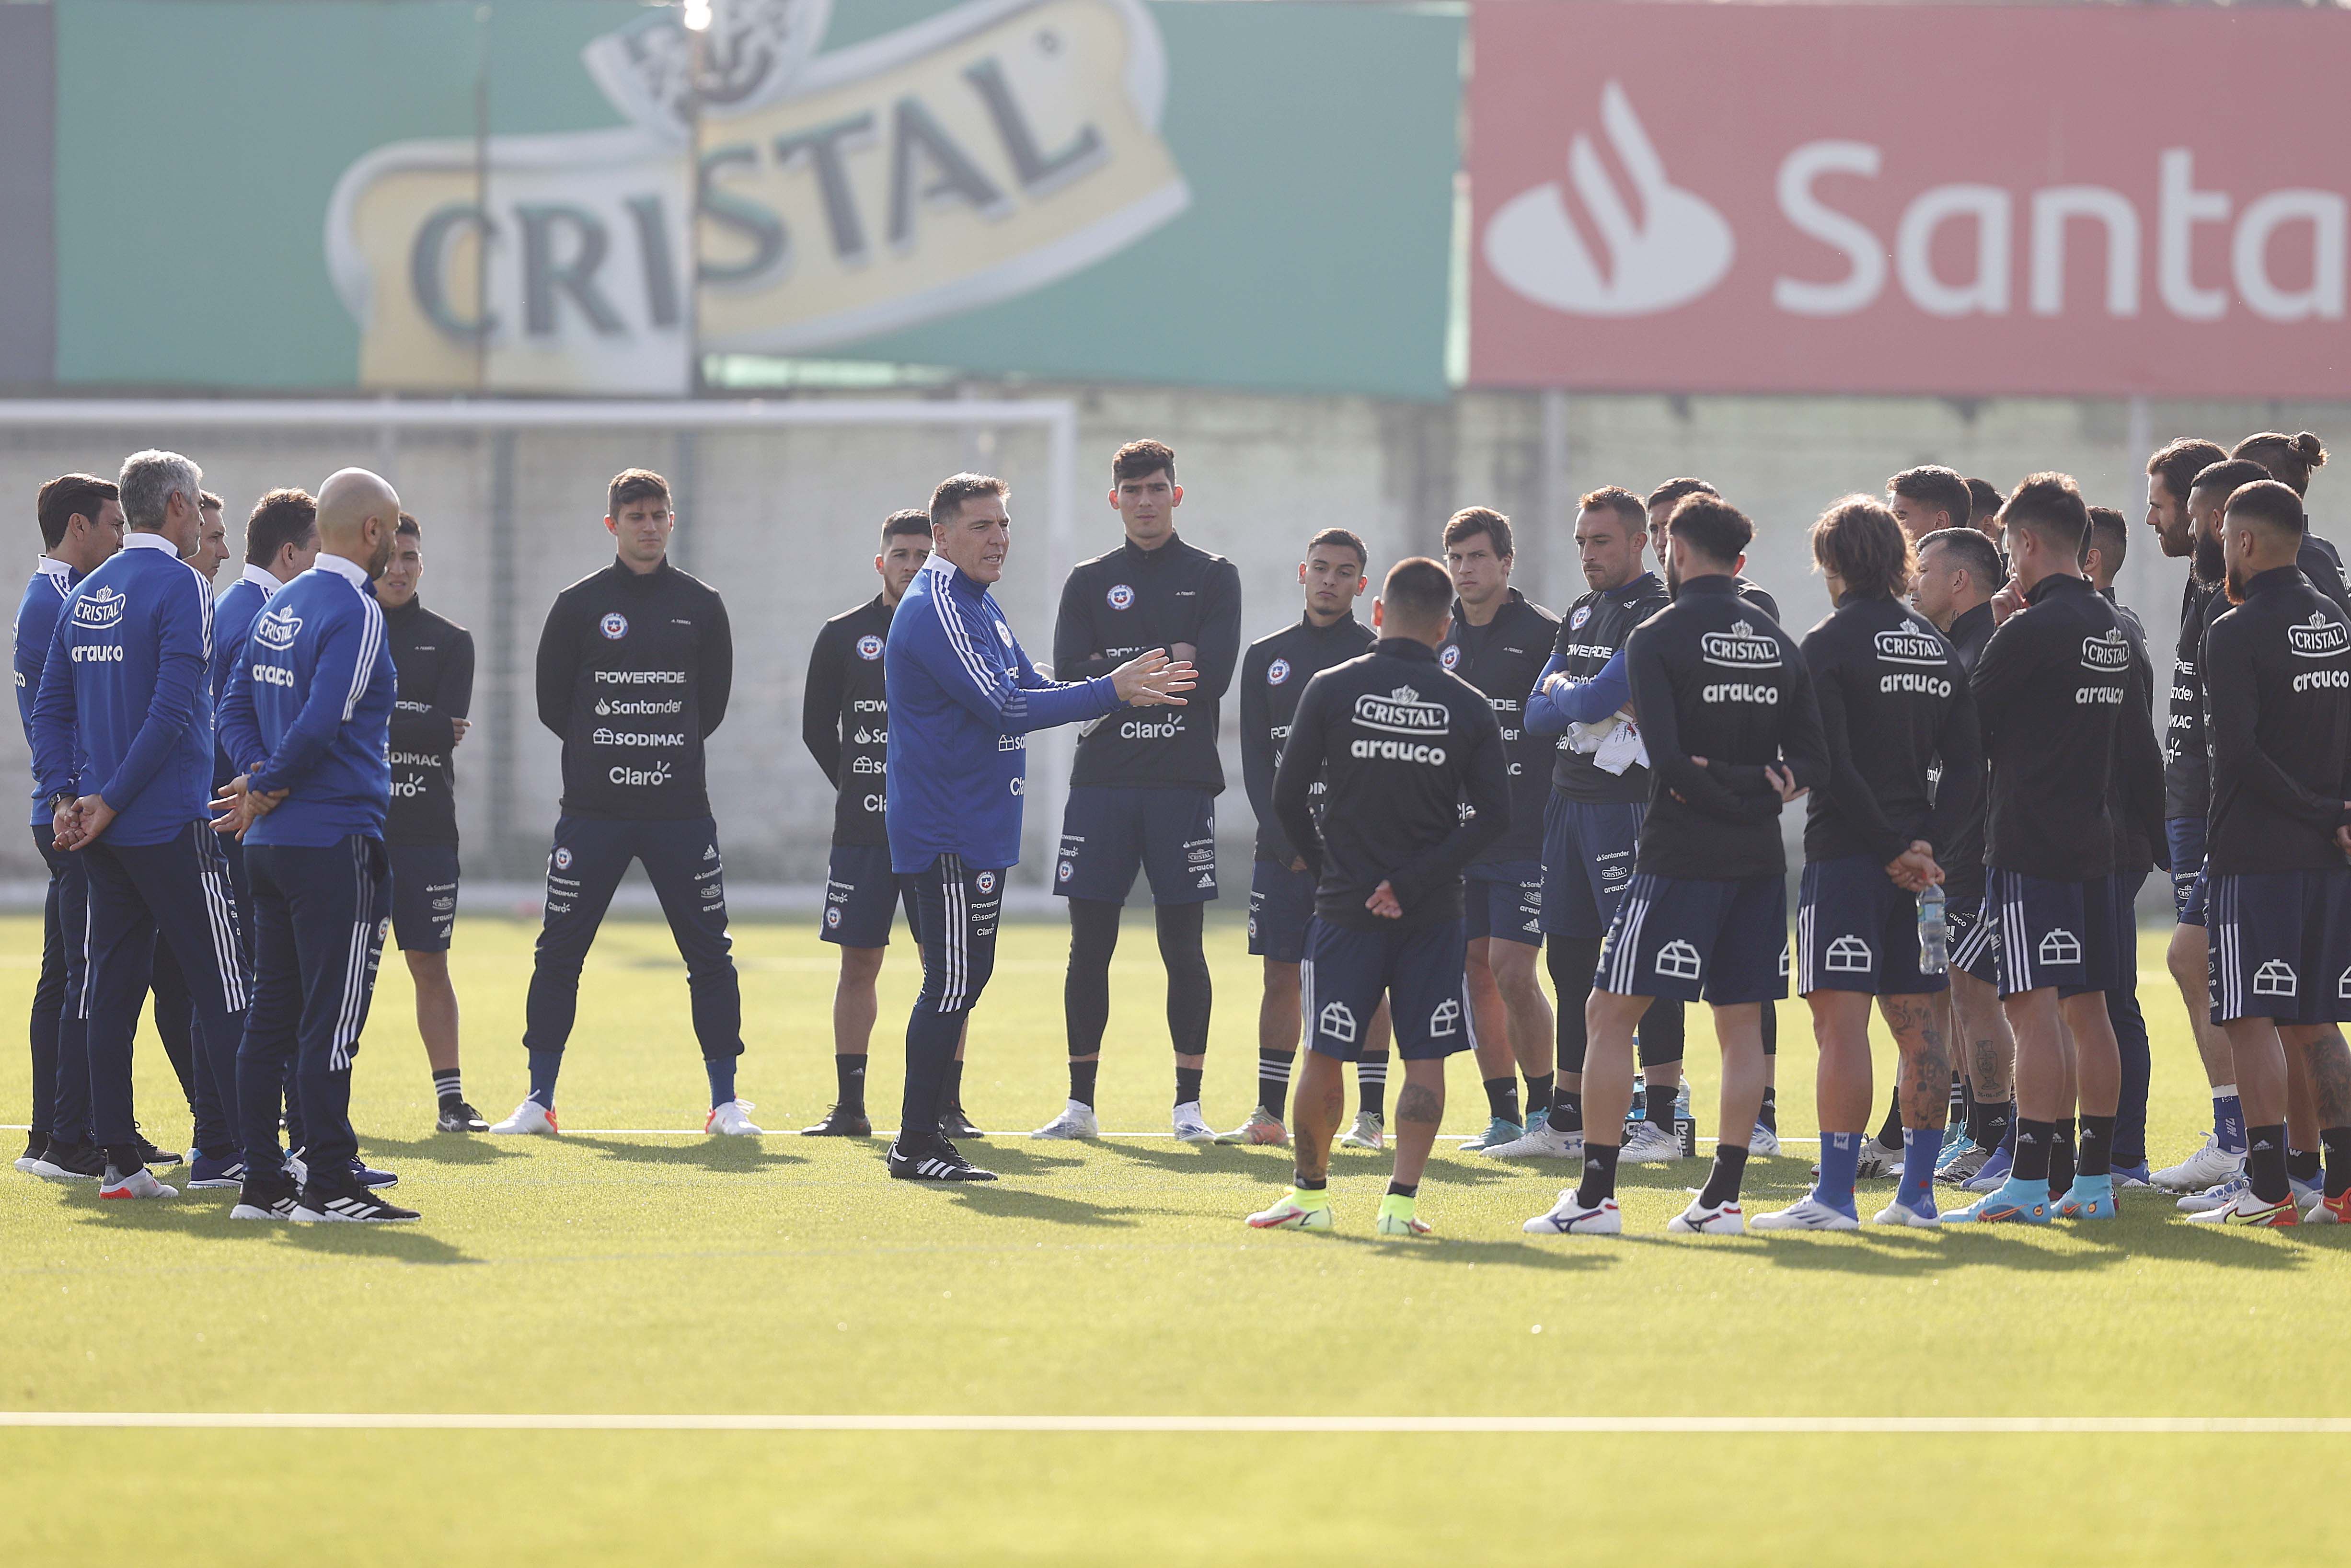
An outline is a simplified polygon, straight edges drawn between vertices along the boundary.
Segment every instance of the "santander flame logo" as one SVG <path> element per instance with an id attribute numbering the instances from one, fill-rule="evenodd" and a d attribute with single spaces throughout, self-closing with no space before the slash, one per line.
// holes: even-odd
<path id="1" fill-rule="evenodd" d="M 1633 187 L 1629 203 L 1585 133 L 1575 134 L 1568 154 L 1569 177 L 1604 252 L 1604 267 L 1571 212 L 1560 183 L 1551 181 L 1525 191 L 1502 204 L 1488 224 L 1483 240 L 1485 258 L 1496 276 L 1511 289 L 1535 302 L 1567 313 L 1604 317 L 1638 316 L 1673 308 L 1706 294 L 1726 276 L 1736 250 L 1730 227 L 1720 213 L 1703 199 L 1669 183 L 1663 163 L 1621 86 L 1612 78 L 1601 92 L 1601 119 L 1612 150 Z"/>

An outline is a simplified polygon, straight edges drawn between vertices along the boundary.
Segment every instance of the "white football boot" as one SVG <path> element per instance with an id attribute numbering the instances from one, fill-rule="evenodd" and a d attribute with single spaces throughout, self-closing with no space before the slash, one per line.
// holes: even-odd
<path id="1" fill-rule="evenodd" d="M 1061 1113 L 1052 1121 L 1029 1134 L 1033 1139 L 1061 1140 L 1095 1140 L 1101 1135 L 1094 1108 L 1077 1101 L 1069 1100 Z"/>

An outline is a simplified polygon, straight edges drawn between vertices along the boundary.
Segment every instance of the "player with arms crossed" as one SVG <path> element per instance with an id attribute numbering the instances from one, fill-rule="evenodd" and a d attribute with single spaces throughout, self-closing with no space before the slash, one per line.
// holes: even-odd
<path id="1" fill-rule="evenodd" d="M 1432 1228 L 1416 1215 L 1416 1190 L 1443 1115 L 1445 1058 L 1469 1045 L 1460 871 L 1509 828 L 1510 782 L 1501 730 L 1484 695 L 1440 666 L 1436 650 L 1446 639 L 1452 583 L 1437 562 L 1415 557 L 1392 567 L 1374 605 L 1374 625 L 1382 634 L 1373 652 L 1317 674 L 1301 695 L 1274 787 L 1275 808 L 1289 839 L 1317 875 L 1316 910 L 1301 973 L 1309 1051 L 1298 1084 L 1295 1176 L 1290 1190 L 1247 1221 L 1252 1228 L 1328 1230 L 1335 1224 L 1327 1188 L 1329 1152 L 1342 1110 L 1342 1072 L 1382 998 L 1388 1001 L 1405 1082 L 1397 1098 L 1395 1171 L 1376 1219 L 1380 1235 L 1423 1236 Z M 1322 821 L 1315 820 L 1313 785 L 1325 782 Z"/>

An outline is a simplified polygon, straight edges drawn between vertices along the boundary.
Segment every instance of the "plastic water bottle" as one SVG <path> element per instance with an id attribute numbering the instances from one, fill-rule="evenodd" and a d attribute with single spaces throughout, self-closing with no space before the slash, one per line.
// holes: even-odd
<path id="1" fill-rule="evenodd" d="M 1949 934 L 1944 893 L 1940 884 L 1931 884 L 1917 895 L 1917 925 L 1919 949 L 1919 969 L 1924 974 L 1942 974 L 1948 971 Z"/>

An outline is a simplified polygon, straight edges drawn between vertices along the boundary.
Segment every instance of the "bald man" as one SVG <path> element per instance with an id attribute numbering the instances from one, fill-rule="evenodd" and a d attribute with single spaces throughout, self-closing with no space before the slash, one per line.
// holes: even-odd
<path id="1" fill-rule="evenodd" d="M 363 1181 L 349 1113 L 350 1067 L 367 1016 L 391 904 L 384 828 L 390 802 L 389 728 L 397 681 L 371 580 L 391 562 L 401 507 L 392 486 L 372 472 L 346 468 L 327 479 L 316 501 L 319 552 L 315 564 L 283 588 L 254 622 L 246 655 L 231 672 L 222 710 L 222 747 L 238 772 L 215 800 L 218 830 L 243 838 L 253 904 L 254 993 L 236 1069 L 246 1170 L 235 1219 L 381 1222 L 416 1219 L 417 1212 L 390 1204 Z M 299 1177 L 278 1145 L 276 1110 L 287 1057 L 294 1059 L 308 1141 Z"/>

